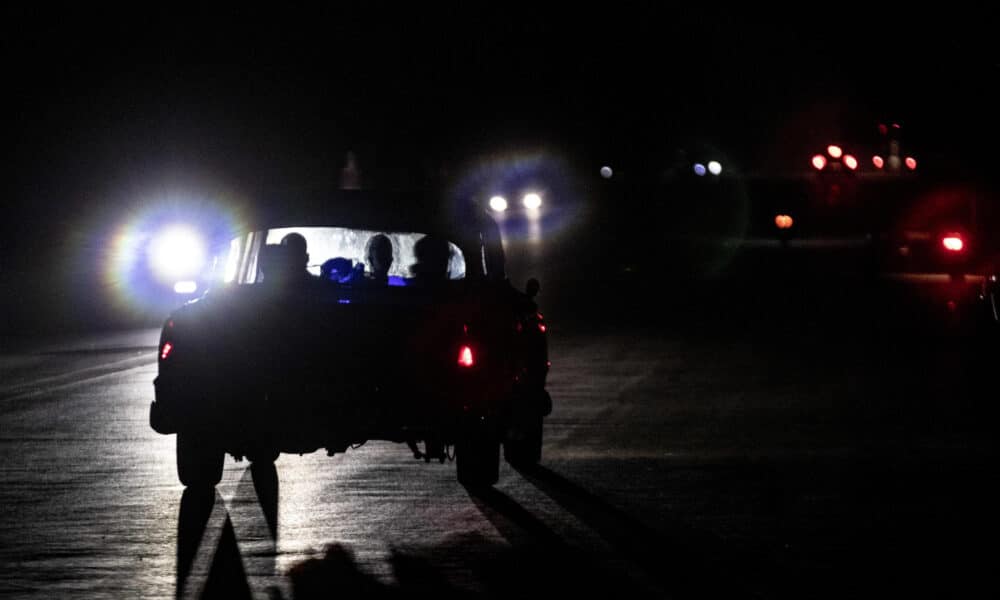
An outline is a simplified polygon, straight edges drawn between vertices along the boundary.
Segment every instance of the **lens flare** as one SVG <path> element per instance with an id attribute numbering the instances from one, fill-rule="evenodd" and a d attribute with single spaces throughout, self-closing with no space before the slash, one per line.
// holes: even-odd
<path id="1" fill-rule="evenodd" d="M 101 297 L 115 312 L 135 316 L 161 315 L 185 302 L 187 296 L 235 275 L 235 264 L 226 264 L 231 240 L 237 235 L 246 219 L 243 209 L 250 205 L 238 197 L 222 192 L 213 200 L 194 194 L 169 193 L 138 197 L 132 210 L 101 238 L 99 259 L 102 264 Z M 180 291 L 189 289 L 192 281 L 196 287 L 193 292 Z"/>

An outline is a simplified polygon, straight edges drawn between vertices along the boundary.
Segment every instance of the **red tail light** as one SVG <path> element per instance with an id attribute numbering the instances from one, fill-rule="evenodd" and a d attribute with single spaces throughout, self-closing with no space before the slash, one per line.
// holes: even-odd
<path id="1" fill-rule="evenodd" d="M 952 252 L 961 252 L 964 248 L 964 241 L 958 234 L 951 234 L 942 238 L 942 244 L 945 249 Z"/>
<path id="2" fill-rule="evenodd" d="M 472 350 L 468 345 L 465 345 L 460 348 L 458 359 L 458 365 L 466 367 L 471 367 L 475 364 L 474 357 Z"/>
<path id="3" fill-rule="evenodd" d="M 160 354 L 160 360 L 166 360 L 173 350 L 173 346 L 169 341 L 163 344 Z"/>

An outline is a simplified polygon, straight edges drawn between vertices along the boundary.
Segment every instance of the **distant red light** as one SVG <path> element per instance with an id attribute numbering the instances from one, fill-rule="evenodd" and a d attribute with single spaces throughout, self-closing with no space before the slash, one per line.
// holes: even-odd
<path id="1" fill-rule="evenodd" d="M 888 127 L 884 124 L 879 124 L 878 127 L 879 133 L 882 135 L 887 135 L 888 131 Z"/>
<path id="2" fill-rule="evenodd" d="M 827 149 L 829 156 L 835 159 L 839 159 L 843 154 L 842 148 L 836 145 L 829 145 Z"/>
<path id="3" fill-rule="evenodd" d="M 858 166 L 858 161 L 854 156 L 850 155 L 845 155 L 843 158 L 843 162 L 846 167 L 851 170 L 856 170 Z"/>
<path id="4" fill-rule="evenodd" d="M 785 214 L 776 215 L 774 220 L 775 224 L 778 229 L 789 229 L 793 226 L 794 222 L 793 218 L 789 215 Z"/>
<path id="5" fill-rule="evenodd" d="M 458 363 L 461 366 L 468 367 L 472 367 L 474 364 L 474 358 L 472 350 L 468 345 L 461 347 L 459 354 Z"/>
<path id="6" fill-rule="evenodd" d="M 547 328 L 545 324 L 543 323 L 539 323 L 538 326 L 539 331 L 543 333 L 546 332 Z"/>
<path id="7" fill-rule="evenodd" d="M 942 244 L 945 249 L 952 252 L 961 252 L 964 248 L 964 242 L 960 236 L 956 234 L 951 234 L 942 238 Z"/>
<path id="8" fill-rule="evenodd" d="M 875 155 L 877 156 L 873 156 L 872 161 L 874 166 L 878 169 L 882 169 L 884 166 L 884 160 L 881 156 Z"/>
<path id="9" fill-rule="evenodd" d="M 905 159 L 905 163 L 907 167 L 911 170 L 915 170 L 917 166 L 917 160 L 912 157 L 906 157 Z"/>
<path id="10" fill-rule="evenodd" d="M 160 360 L 166 360 L 171 353 L 173 348 L 172 344 L 170 342 L 166 342 L 163 346 L 160 355 Z"/>
<path id="11" fill-rule="evenodd" d="M 813 167 L 818 170 L 824 169 L 827 163 L 826 158 L 823 156 L 818 154 L 813 157 L 811 162 Z"/>

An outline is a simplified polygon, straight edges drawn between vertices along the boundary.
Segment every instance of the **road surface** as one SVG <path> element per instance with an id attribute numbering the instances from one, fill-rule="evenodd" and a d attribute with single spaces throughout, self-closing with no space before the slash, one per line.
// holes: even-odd
<path id="1" fill-rule="evenodd" d="M 378 596 L 513 597 L 575 594 L 650 597 L 849 597 L 958 596 L 995 588 L 998 534 L 993 396 L 978 393 L 979 374 L 967 348 L 937 338 L 897 337 L 816 326 L 737 329 L 685 325 L 592 330 L 551 319 L 553 413 L 546 423 L 543 466 L 521 473 L 503 464 L 499 484 L 490 492 L 472 493 L 456 483 L 454 463 L 424 464 L 399 445 L 374 442 L 338 455 L 282 455 L 272 469 L 227 459 L 223 479 L 215 490 L 184 490 L 175 477 L 174 436 L 159 436 L 148 427 L 157 331 L 140 331 L 46 340 L 7 340 L 0 355 L 0 597 L 216 597 L 293 598 Z"/>

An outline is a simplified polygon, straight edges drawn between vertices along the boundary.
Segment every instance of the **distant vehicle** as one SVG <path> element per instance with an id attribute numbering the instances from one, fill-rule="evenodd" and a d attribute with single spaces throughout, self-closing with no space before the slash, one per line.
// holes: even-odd
<path id="1" fill-rule="evenodd" d="M 531 464 L 541 459 L 542 419 L 552 408 L 545 385 L 548 368 L 546 326 L 534 300 L 539 287 L 533 279 L 524 293 L 513 288 L 507 280 L 497 225 L 485 212 L 474 208 L 442 220 L 416 196 L 343 190 L 322 198 L 288 203 L 250 218 L 245 232 L 231 240 L 222 283 L 169 315 L 162 329 L 150 424 L 160 434 L 177 434 L 176 456 L 179 479 L 185 485 L 214 485 L 220 480 L 225 453 L 258 462 L 275 460 L 280 453 L 309 453 L 324 447 L 331 456 L 374 439 L 407 444 L 415 456 L 431 460 L 456 459 L 458 480 L 467 485 L 491 485 L 498 480 L 500 447 L 511 464 Z M 388 272 L 375 277 L 365 253 L 371 239 L 380 234 L 392 242 L 392 260 Z M 320 279 L 321 266 L 331 262 L 353 265 L 350 276 Z M 298 235 L 305 239 L 307 259 L 287 241 Z"/>

